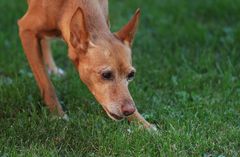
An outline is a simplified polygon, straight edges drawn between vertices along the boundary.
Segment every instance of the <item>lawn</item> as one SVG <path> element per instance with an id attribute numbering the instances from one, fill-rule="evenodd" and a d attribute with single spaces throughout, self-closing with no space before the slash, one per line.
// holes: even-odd
<path id="1" fill-rule="evenodd" d="M 167 156 L 198 156 L 209 157 L 240 156 L 240 10 L 240 0 L 151 0 L 132 0 L 110 1 L 110 15 L 112 30 L 116 31 L 123 26 L 139 6 L 142 11 L 141 24 L 133 47 L 133 62 L 137 72 L 135 80 L 130 84 L 130 90 L 139 110 L 148 121 L 157 125 L 159 131 L 153 134 L 125 121 L 115 122 L 108 118 L 103 110 L 81 81 L 72 64 L 67 57 L 67 49 L 63 42 L 55 40 L 52 46 L 57 64 L 66 71 L 66 76 L 62 78 L 52 77 L 57 93 L 71 120 L 67 121 L 59 119 L 48 111 L 42 100 L 22 49 L 18 35 L 17 21 L 24 13 L 27 7 L 25 0 L 0 0 L 0 138 L 0 156 L 88 156 L 95 157 L 115 156 L 144 157 Z"/>

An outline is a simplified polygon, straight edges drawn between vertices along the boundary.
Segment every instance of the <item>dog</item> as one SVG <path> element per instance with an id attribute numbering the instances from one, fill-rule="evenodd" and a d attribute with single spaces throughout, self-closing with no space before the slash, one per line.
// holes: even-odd
<path id="1" fill-rule="evenodd" d="M 27 0 L 28 5 L 28 9 L 25 14 L 18 22 L 19 30 L 19 34 L 25 54 L 29 63 L 43 98 L 50 111 L 56 111 L 60 116 L 64 116 L 65 114 L 60 104 L 54 88 L 48 76 L 48 72 L 58 75 L 64 75 L 63 71 L 55 65 L 51 52 L 49 42 L 52 38 L 62 38 L 66 43 L 68 47 L 68 56 L 75 66 L 80 76 L 80 79 L 86 84 L 88 88 L 102 106 L 110 118 L 114 120 L 120 120 L 127 117 L 129 121 L 135 119 L 147 128 L 154 127 L 142 117 L 137 110 L 128 89 L 128 84 L 134 77 L 136 71 L 132 65 L 131 53 L 131 49 L 134 37 L 136 33 L 140 15 L 139 8 L 128 23 L 119 31 L 115 33 L 111 33 L 110 28 L 110 24 L 108 14 L 108 0 Z"/>

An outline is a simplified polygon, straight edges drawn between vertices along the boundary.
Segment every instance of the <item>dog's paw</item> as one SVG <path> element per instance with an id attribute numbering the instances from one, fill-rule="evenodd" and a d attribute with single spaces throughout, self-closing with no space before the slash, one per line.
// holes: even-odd
<path id="1" fill-rule="evenodd" d="M 66 114 L 65 114 L 62 116 L 58 118 L 64 120 L 68 122 L 70 120 L 68 115 Z"/>
<path id="2" fill-rule="evenodd" d="M 158 130 L 156 126 L 156 125 L 151 124 L 147 129 L 149 130 L 147 131 L 153 132 L 157 132 Z"/>
<path id="3" fill-rule="evenodd" d="M 148 129 L 151 131 L 158 131 L 157 126 L 153 124 L 151 124 L 151 125 Z"/>
<path id="4" fill-rule="evenodd" d="M 60 77 L 64 76 L 65 74 L 64 70 L 60 68 L 53 68 L 55 69 L 49 68 L 48 71 L 49 76 L 50 75 L 54 75 Z"/>
<path id="5" fill-rule="evenodd" d="M 64 119 L 62 120 L 69 121 L 69 116 L 67 114 L 63 114 L 65 115 L 61 118 Z"/>

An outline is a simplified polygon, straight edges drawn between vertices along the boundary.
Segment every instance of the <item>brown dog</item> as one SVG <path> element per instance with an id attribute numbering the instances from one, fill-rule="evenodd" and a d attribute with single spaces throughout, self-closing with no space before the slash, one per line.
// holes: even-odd
<path id="1" fill-rule="evenodd" d="M 115 120 L 119 120 L 128 117 L 128 119 L 136 118 L 148 128 L 151 126 L 137 111 L 133 100 L 128 89 L 128 83 L 134 78 L 135 70 L 132 66 L 131 55 L 131 47 L 137 27 L 140 14 L 138 9 L 135 14 L 128 24 L 123 27 L 120 31 L 114 34 L 110 32 L 108 17 L 108 0 L 28 0 L 28 9 L 25 15 L 18 21 L 19 29 L 19 33 L 24 50 L 45 102 L 52 111 L 57 110 L 61 117 L 64 113 L 51 82 L 46 71 L 59 75 L 63 74 L 61 70 L 56 66 L 52 57 L 48 44 L 48 39 L 52 37 L 60 37 L 68 44 L 68 56 L 73 62 L 80 75 L 81 80 L 86 84 L 89 89 L 110 117 Z"/>

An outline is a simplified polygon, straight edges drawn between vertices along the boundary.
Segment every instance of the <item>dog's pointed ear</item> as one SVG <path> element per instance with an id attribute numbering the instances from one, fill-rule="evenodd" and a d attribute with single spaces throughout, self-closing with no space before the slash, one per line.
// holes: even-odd
<path id="1" fill-rule="evenodd" d="M 79 49 L 83 51 L 86 51 L 88 47 L 89 43 L 89 35 L 88 31 L 86 27 L 86 24 L 84 14 L 81 8 L 79 6 L 73 15 L 70 22 L 70 42 L 72 46 L 76 49 Z"/>
<path id="2" fill-rule="evenodd" d="M 137 9 L 134 15 L 131 19 L 121 30 L 114 34 L 118 37 L 118 38 L 131 47 L 133 42 L 134 37 L 136 33 L 139 21 L 140 13 L 140 9 Z"/>

